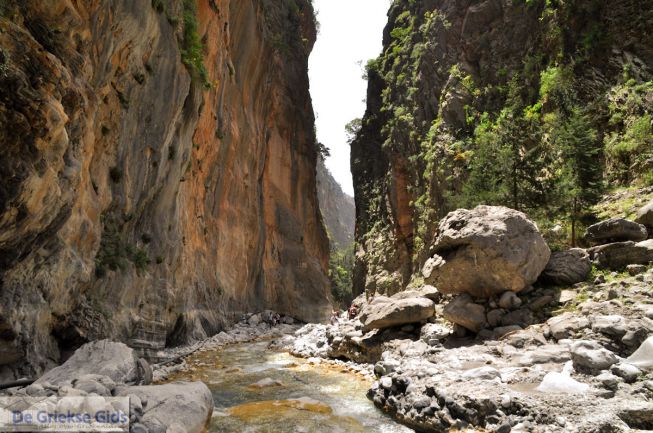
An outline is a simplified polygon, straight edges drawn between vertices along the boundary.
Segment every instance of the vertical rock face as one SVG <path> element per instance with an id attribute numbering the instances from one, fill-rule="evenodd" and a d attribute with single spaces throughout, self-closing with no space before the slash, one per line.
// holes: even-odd
<path id="1" fill-rule="evenodd" d="M 268 308 L 309 321 L 323 320 L 328 311 L 328 244 L 316 198 L 316 151 L 311 103 L 308 91 L 307 58 L 317 35 L 310 1 L 224 0 L 138 0 L 4 1 L 0 7 L 0 349 L 0 367 L 6 375 L 19 364 L 23 374 L 34 373 L 60 361 L 61 355 L 85 342 L 103 337 L 118 338 L 145 352 L 211 334 L 243 312 Z"/>
<path id="2" fill-rule="evenodd" d="M 318 162 L 317 173 L 317 179 L 318 199 L 326 227 L 330 235 L 332 246 L 336 248 L 343 249 L 349 247 L 352 243 L 354 239 L 355 215 L 355 206 L 353 197 L 344 193 L 341 187 L 326 167 L 321 157 Z"/>
<path id="3" fill-rule="evenodd" d="M 614 186 L 647 181 L 653 163 L 650 104 L 653 99 L 653 37 L 647 29 L 653 24 L 652 5 L 629 0 L 575 2 L 496 0 L 472 1 L 434 0 L 418 1 L 401 0 L 393 2 L 384 34 L 384 50 L 379 58 L 369 62 L 367 108 L 360 131 L 352 145 L 351 163 L 356 197 L 356 240 L 358 245 L 354 284 L 354 292 L 394 293 L 419 282 L 419 272 L 429 255 L 439 220 L 454 209 L 482 204 L 511 206 L 530 213 L 540 211 L 550 198 L 549 191 L 533 190 L 542 196 L 527 206 L 516 206 L 509 200 L 494 200 L 478 195 L 469 200 L 468 185 L 494 193 L 492 184 L 472 183 L 471 170 L 474 166 L 482 179 L 479 159 L 485 155 L 486 160 L 501 157 L 491 150 L 499 128 L 505 128 L 506 142 L 517 141 L 523 156 L 542 150 L 537 173 L 529 177 L 544 185 L 569 157 L 555 153 L 556 135 L 573 127 L 558 127 L 577 112 L 589 140 L 600 147 L 594 159 Z M 488 172 L 497 166 L 488 164 Z"/>

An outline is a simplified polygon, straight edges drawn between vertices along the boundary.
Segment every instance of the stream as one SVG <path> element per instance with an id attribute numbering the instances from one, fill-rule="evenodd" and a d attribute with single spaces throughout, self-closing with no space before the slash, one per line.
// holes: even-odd
<path id="1" fill-rule="evenodd" d="M 191 369 L 172 376 L 169 380 L 200 380 L 206 383 L 212 392 L 216 406 L 208 432 L 217 433 L 406 433 L 414 431 L 396 423 L 377 409 L 365 396 L 371 382 L 350 372 L 341 371 L 337 368 L 323 365 L 312 365 L 306 360 L 269 348 L 269 341 L 233 345 L 220 349 L 197 353 L 186 360 Z"/>

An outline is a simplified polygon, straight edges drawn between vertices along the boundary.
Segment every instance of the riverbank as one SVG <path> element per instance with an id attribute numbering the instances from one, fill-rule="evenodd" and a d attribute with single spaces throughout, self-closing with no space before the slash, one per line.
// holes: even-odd
<path id="1" fill-rule="evenodd" d="M 438 316 L 422 323 L 365 331 L 359 317 L 352 320 L 342 318 L 338 325 L 306 325 L 286 342 L 291 353 L 303 357 L 346 358 L 373 364 L 377 379 L 367 393 L 376 406 L 400 422 L 419 431 L 440 432 L 476 427 L 493 432 L 610 432 L 645 431 L 653 427 L 653 337 L 653 278 L 653 268 L 636 275 L 610 273 L 593 281 L 555 292 L 549 319 L 527 327 L 510 329 L 498 338 L 493 333 L 457 335 L 452 325 Z M 361 297 L 356 301 L 364 312 L 368 303 Z M 536 299 L 541 296 L 541 288 L 530 294 Z M 526 295 L 519 295 L 527 306 Z"/>

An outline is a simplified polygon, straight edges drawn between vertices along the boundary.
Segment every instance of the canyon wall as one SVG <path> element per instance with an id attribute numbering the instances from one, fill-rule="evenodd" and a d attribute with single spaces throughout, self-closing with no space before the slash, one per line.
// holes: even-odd
<path id="1" fill-rule="evenodd" d="M 316 145 L 313 113 L 308 88 L 307 59 L 317 35 L 310 0 L 51 0 L 0 1 L 0 367 L 0 376 L 31 375 L 50 367 L 86 341 L 107 337 L 122 340 L 145 353 L 215 333 L 245 312 L 272 309 L 306 321 L 322 321 L 330 311 L 327 272 L 329 247 L 316 196 Z"/>
<path id="2" fill-rule="evenodd" d="M 653 184 L 652 104 L 653 100 L 653 3 L 630 0 L 591 1 L 561 0 L 426 0 L 422 1 L 398 0 L 390 8 L 381 56 L 367 63 L 368 86 L 367 109 L 360 130 L 352 145 L 351 165 L 355 184 L 357 260 L 354 278 L 354 292 L 393 293 L 423 282 L 419 271 L 429 256 L 438 221 L 451 210 L 481 204 L 501 204 L 521 209 L 537 220 L 544 232 L 547 225 L 565 228 L 573 217 L 572 231 L 592 216 L 587 211 L 602 188 Z"/>
<path id="3" fill-rule="evenodd" d="M 320 158 L 318 161 L 317 172 L 317 182 L 318 198 L 325 225 L 328 231 L 330 238 L 332 249 L 344 249 L 350 247 L 354 240 L 355 214 L 355 206 L 353 197 L 346 194 L 325 165 L 324 160 Z"/>

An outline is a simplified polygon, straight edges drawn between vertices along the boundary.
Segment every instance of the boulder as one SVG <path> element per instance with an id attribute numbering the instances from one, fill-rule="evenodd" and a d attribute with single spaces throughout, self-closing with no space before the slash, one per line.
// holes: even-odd
<path id="1" fill-rule="evenodd" d="M 627 327 L 626 320 L 623 316 L 617 315 L 594 315 L 590 317 L 592 331 L 612 337 L 621 338 L 627 333 Z"/>
<path id="2" fill-rule="evenodd" d="M 559 316 L 553 317 L 547 321 L 551 334 L 556 340 L 566 339 L 572 336 L 576 333 L 590 326 L 590 321 L 586 317 L 580 316 L 568 312 Z"/>
<path id="3" fill-rule="evenodd" d="M 550 251 L 536 225 L 522 213 L 505 207 L 479 206 L 472 210 L 460 209 L 449 214 L 439 223 L 439 234 L 433 246 L 435 254 L 425 264 L 422 271 L 426 282 L 435 286 L 441 293 L 454 294 L 467 293 L 478 298 L 488 298 L 495 295 L 500 295 L 507 290 L 518 292 L 535 282 L 550 259 Z"/>
<path id="4" fill-rule="evenodd" d="M 581 340 L 574 343 L 570 348 L 572 360 L 575 369 L 583 372 L 587 371 L 592 373 L 596 373 L 609 368 L 618 362 L 617 356 L 612 352 L 602 347 L 597 342 L 585 340 Z"/>
<path id="5" fill-rule="evenodd" d="M 649 228 L 653 229 L 653 200 L 639 210 L 636 217 L 635 222 L 639 224 L 643 225 Z"/>
<path id="6" fill-rule="evenodd" d="M 105 376 L 117 383 L 132 384 L 141 383 L 146 374 L 139 365 L 139 360 L 134 350 L 122 343 L 113 342 L 106 340 L 88 343 L 78 349 L 64 364 L 49 371 L 36 381 L 36 383 L 48 383 L 52 385 L 57 385 L 77 379 L 90 374 Z"/>
<path id="7" fill-rule="evenodd" d="M 512 326 L 517 325 L 523 328 L 527 327 L 535 322 L 533 314 L 531 310 L 526 308 L 523 308 L 518 310 L 508 313 L 501 318 L 501 324 L 504 326 Z"/>
<path id="8" fill-rule="evenodd" d="M 503 310 L 499 309 L 493 309 L 487 313 L 487 321 L 490 327 L 496 327 L 500 325 L 502 317 L 507 313 Z"/>
<path id="9" fill-rule="evenodd" d="M 587 241 L 594 245 L 601 245 L 618 242 L 632 241 L 637 242 L 642 241 L 647 239 L 648 235 L 646 228 L 641 224 L 621 218 L 613 218 L 594 224 L 587 228 L 584 236 Z"/>
<path id="10" fill-rule="evenodd" d="M 622 270 L 631 264 L 636 264 L 645 265 L 653 261 L 653 239 L 637 243 L 631 242 L 622 242 L 604 245 L 590 249 L 589 251 L 593 259 L 599 267 L 615 270 Z"/>
<path id="11" fill-rule="evenodd" d="M 542 281 L 558 285 L 572 285 L 586 280 L 590 273 L 592 267 L 589 254 L 583 249 L 576 248 L 565 251 L 553 252 L 550 259 L 541 276 Z"/>
<path id="12" fill-rule="evenodd" d="M 472 298 L 467 294 L 461 294 L 445 306 L 443 312 L 443 316 L 452 323 L 459 325 L 473 332 L 477 333 L 487 326 L 487 319 L 485 313 L 485 308 L 481 305 L 474 303 Z"/>
<path id="13" fill-rule="evenodd" d="M 136 396 L 143 402 L 147 402 L 143 409 L 143 414 L 138 421 L 150 432 L 160 431 L 165 432 L 171 426 L 176 424 L 183 427 L 183 433 L 200 433 L 204 431 L 211 417 L 213 409 L 213 397 L 207 386 L 201 382 L 176 382 L 171 384 L 148 386 L 138 386 L 124 387 L 119 389 L 116 396 Z"/>
<path id="14" fill-rule="evenodd" d="M 422 297 L 402 299 L 392 299 L 379 296 L 364 308 L 361 314 L 360 319 L 363 325 L 364 333 L 376 329 L 382 329 L 425 321 L 435 315 L 435 304 L 432 300 Z"/>

